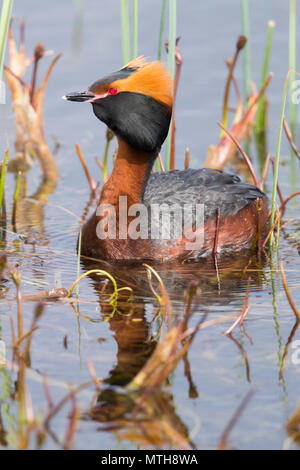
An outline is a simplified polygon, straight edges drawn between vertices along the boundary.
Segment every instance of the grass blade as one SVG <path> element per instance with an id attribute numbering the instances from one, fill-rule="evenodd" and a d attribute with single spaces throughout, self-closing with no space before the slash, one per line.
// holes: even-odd
<path id="1" fill-rule="evenodd" d="M 77 280 L 80 276 L 80 268 L 81 252 L 82 234 L 82 228 L 80 227 L 79 235 L 78 240 L 78 245 L 77 252 L 78 250 L 77 261 Z M 76 299 L 79 299 L 79 283 L 77 283 L 76 288 Z"/>
<path id="2" fill-rule="evenodd" d="M 223 104 L 222 117 L 222 123 L 224 127 L 228 127 L 227 126 L 228 102 L 231 83 L 233 79 L 233 74 L 240 52 L 245 46 L 247 44 L 247 40 L 246 36 L 239 36 L 237 41 L 236 44 L 236 49 L 233 60 L 231 61 L 230 65 L 227 79 L 225 87 Z M 225 136 L 224 135 L 223 129 L 221 132 L 221 137 Z"/>
<path id="3" fill-rule="evenodd" d="M 121 19 L 122 35 L 122 39 L 123 61 L 123 65 L 127 64 L 130 60 L 130 46 L 129 25 L 129 18 L 128 1 L 126 0 L 120 0 L 121 4 Z"/>
<path id="4" fill-rule="evenodd" d="M 275 23 L 272 19 L 268 23 L 268 30 L 266 43 L 264 59 L 263 63 L 261 81 L 261 85 L 262 87 L 267 78 L 269 66 L 273 35 Z M 264 130 L 266 121 L 265 120 L 266 102 L 266 98 L 264 94 L 260 99 L 258 105 L 256 120 L 255 125 L 255 132 L 259 132 Z"/>
<path id="5" fill-rule="evenodd" d="M 138 55 L 138 0 L 132 0 L 132 59 L 136 58 Z"/>
<path id="6" fill-rule="evenodd" d="M 10 21 L 11 15 L 12 10 L 13 0 L 4 0 L 2 4 L 2 10 L 0 24 L 0 80 L 2 80 L 3 68 L 4 57 L 5 53 L 7 38 L 8 29 Z"/>
<path id="7" fill-rule="evenodd" d="M 241 0 L 242 29 L 243 35 L 247 37 L 247 43 L 244 48 L 243 55 L 243 64 L 244 86 L 244 101 L 246 105 L 248 101 L 248 97 L 250 93 L 250 51 L 249 38 L 250 34 L 249 23 L 249 9 L 248 0 Z"/>
<path id="8" fill-rule="evenodd" d="M 9 154 L 9 150 L 8 149 L 5 151 L 4 158 L 4 159 L 2 163 L 0 181 L 0 213 L 2 213 L 2 206 L 4 195 L 5 182 L 7 166 Z"/>
<path id="9" fill-rule="evenodd" d="M 169 30 L 168 53 L 168 69 L 171 77 L 174 78 L 175 70 L 175 57 L 176 35 L 176 20 L 177 0 L 169 0 Z M 172 128 L 172 124 L 171 122 L 168 135 L 166 141 L 165 166 L 167 172 L 170 168 L 170 158 L 171 148 Z"/>
<path id="10" fill-rule="evenodd" d="M 276 196 L 277 188 L 278 174 L 280 155 L 281 140 L 282 136 L 283 124 L 284 114 L 286 101 L 288 84 L 290 71 L 289 71 L 286 77 L 284 87 L 281 109 L 279 127 L 277 141 L 276 149 L 276 153 L 274 167 L 273 187 L 272 194 L 272 205 L 271 210 L 270 225 L 273 226 L 274 222 L 276 206 Z M 273 246 L 274 239 L 273 232 L 270 238 L 270 247 Z"/>
<path id="11" fill-rule="evenodd" d="M 13 196 L 13 202 L 12 221 L 13 230 L 16 234 L 17 233 L 16 222 L 16 218 L 17 206 L 19 197 L 21 181 L 21 174 L 23 174 L 19 171 L 18 171 L 15 188 Z"/>
<path id="12" fill-rule="evenodd" d="M 291 79 L 290 84 L 289 108 L 290 110 L 290 123 L 292 134 L 294 129 L 296 118 L 296 109 L 292 99 L 293 90 L 292 85 L 295 79 L 296 61 L 296 0 L 290 0 L 289 26 L 289 68 L 291 69 L 290 76 Z"/>
<path id="13" fill-rule="evenodd" d="M 160 24 L 159 38 L 158 47 L 158 60 L 160 61 L 162 56 L 163 40 L 163 35 L 165 23 L 166 9 L 167 4 L 167 0 L 163 0 L 162 2 L 162 6 Z"/>

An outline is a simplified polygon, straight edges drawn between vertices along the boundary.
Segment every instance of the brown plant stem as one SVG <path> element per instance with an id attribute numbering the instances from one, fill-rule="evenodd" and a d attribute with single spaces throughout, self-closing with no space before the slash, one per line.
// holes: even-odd
<path id="1" fill-rule="evenodd" d="M 218 447 L 219 450 L 223 450 L 227 449 L 228 445 L 228 439 L 229 435 L 239 418 L 242 413 L 245 409 L 255 392 L 255 389 L 251 388 L 236 410 L 229 422 L 222 434 L 219 442 Z"/>
<path id="2" fill-rule="evenodd" d="M 235 144 L 241 153 L 244 158 L 247 165 L 254 181 L 254 183 L 257 187 L 261 189 L 261 184 L 258 179 L 256 175 L 256 173 L 249 158 L 244 150 L 241 146 L 237 139 L 233 136 L 231 132 L 224 127 L 222 123 L 218 121 L 217 123 L 224 131 L 230 138 Z"/>
<path id="3" fill-rule="evenodd" d="M 189 148 L 186 148 L 185 157 L 184 169 L 188 169 L 190 165 L 190 152 Z"/>
<path id="4" fill-rule="evenodd" d="M 33 100 L 36 87 L 37 75 L 38 64 L 40 59 L 42 58 L 45 52 L 45 48 L 44 48 L 43 44 L 39 43 L 36 47 L 34 53 L 34 61 L 32 77 L 30 93 L 30 102 L 33 107 L 35 105 L 34 104 Z"/>
<path id="5" fill-rule="evenodd" d="M 233 59 L 230 64 L 229 69 L 229 71 L 226 83 L 224 94 L 223 107 L 222 118 L 222 122 L 225 128 L 226 126 L 227 128 L 227 121 L 228 103 L 230 87 L 232 79 L 234 69 L 240 52 L 243 48 L 247 42 L 247 38 L 244 36 L 240 36 L 236 44 L 236 51 Z M 221 135 L 223 135 L 223 132 L 221 132 Z"/>
<path id="6" fill-rule="evenodd" d="M 282 214 L 282 217 L 285 211 L 285 207 L 288 202 L 293 198 L 298 195 L 300 195 L 300 191 L 297 191 L 293 193 L 284 200 L 279 208 L 279 210 Z"/>
<path id="7" fill-rule="evenodd" d="M 200 330 L 208 327 L 213 326 L 216 324 L 223 323 L 228 321 L 239 316 L 235 313 L 231 314 L 217 318 L 217 319 L 205 321 L 196 327 L 190 328 L 185 331 L 182 336 L 181 339 L 182 340 L 189 336 L 197 330 Z"/>
<path id="8" fill-rule="evenodd" d="M 158 156 L 158 158 L 161 170 L 162 171 L 164 172 L 165 170 L 161 155 L 161 153 L 159 153 Z"/>
<path id="9" fill-rule="evenodd" d="M 232 336 L 232 333 L 230 333 L 225 336 L 229 339 L 235 344 L 241 353 L 245 362 L 246 374 L 247 381 L 250 383 L 251 382 L 250 371 L 250 366 L 247 354 L 245 349 L 244 348 L 237 339 Z"/>
<path id="10" fill-rule="evenodd" d="M 172 126 L 171 142 L 170 157 L 170 170 L 173 170 L 175 167 L 175 138 L 176 126 L 175 121 L 174 110 L 177 93 L 180 76 L 181 72 L 182 64 L 182 55 L 178 47 L 178 43 L 181 38 L 177 36 L 175 46 L 175 53 L 176 67 L 174 79 L 173 103 L 172 118 L 171 124 Z M 168 53 L 168 41 L 166 41 L 165 46 Z"/>
<path id="11" fill-rule="evenodd" d="M 284 268 L 282 262 L 280 258 L 279 259 L 279 263 L 282 280 L 285 292 L 289 303 L 297 319 L 300 320 L 300 314 L 295 305 L 290 294 L 287 284 Z"/>
<path id="12" fill-rule="evenodd" d="M 83 156 L 78 144 L 75 144 L 76 151 L 81 163 L 86 176 L 90 187 L 91 192 L 95 192 L 97 188 L 97 184 L 96 183 L 90 174 Z"/>
<path id="13" fill-rule="evenodd" d="M 249 312 L 249 308 L 248 304 L 250 288 L 250 279 L 249 277 L 247 284 L 247 289 L 246 294 L 243 305 L 242 309 L 238 317 L 231 327 L 223 334 L 227 335 L 231 334 L 235 327 L 239 324 L 240 328 L 242 326 L 248 312 Z"/>
<path id="14" fill-rule="evenodd" d="M 88 381 L 74 388 L 66 395 L 60 400 L 58 404 L 53 407 L 52 408 L 44 420 L 44 426 L 47 428 L 49 425 L 51 420 L 60 410 L 68 400 L 73 397 L 75 393 L 77 393 L 93 384 L 93 381 Z"/>
<path id="15" fill-rule="evenodd" d="M 38 326 L 35 326 L 32 328 L 27 332 L 21 336 L 15 341 L 12 344 L 12 348 L 18 347 L 22 342 L 24 339 L 32 335 L 33 332 L 38 329 Z"/>
<path id="16" fill-rule="evenodd" d="M 297 157 L 299 160 L 300 158 L 300 152 L 297 147 L 293 139 L 291 130 L 290 130 L 289 126 L 285 117 L 283 119 L 283 126 L 288 140 L 293 151 Z"/>
<path id="17" fill-rule="evenodd" d="M 54 403 L 49 389 L 47 376 L 44 372 L 43 377 L 43 386 L 46 398 L 47 398 L 48 405 L 49 411 L 53 409 L 54 405 Z"/>
<path id="18" fill-rule="evenodd" d="M 286 364 L 286 359 L 288 355 L 289 347 L 292 342 L 293 339 L 298 328 L 300 323 L 300 319 L 296 318 L 296 321 L 292 329 L 284 349 L 284 352 L 282 357 L 280 369 L 279 374 L 279 380 L 282 380 Z"/>
<path id="19" fill-rule="evenodd" d="M 71 406 L 71 410 L 69 418 L 69 423 L 66 430 L 65 437 L 63 445 L 64 450 L 71 450 L 73 445 L 74 440 L 77 429 L 78 421 L 80 416 L 80 412 L 77 406 L 77 401 L 75 392 L 72 392 L 71 397 L 70 395 Z"/>
<path id="20" fill-rule="evenodd" d="M 220 224 L 220 209 L 219 206 L 217 210 L 216 223 L 215 238 L 214 242 L 213 251 L 213 256 L 215 257 L 217 253 L 218 245 L 219 232 Z"/>
<path id="21" fill-rule="evenodd" d="M 271 235 L 275 229 L 277 225 L 279 217 L 279 209 L 277 209 L 275 220 L 273 225 L 269 231 L 269 232 L 262 245 L 262 248 L 264 248 L 269 239 Z"/>
<path id="22" fill-rule="evenodd" d="M 270 160 L 270 153 L 267 153 L 266 159 L 265 161 L 260 184 L 261 184 L 261 188 L 263 188 L 265 181 L 266 180 L 269 168 Z"/>

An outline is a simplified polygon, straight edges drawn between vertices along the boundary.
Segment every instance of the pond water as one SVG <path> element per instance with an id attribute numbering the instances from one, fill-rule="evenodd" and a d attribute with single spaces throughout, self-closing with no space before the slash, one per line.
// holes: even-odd
<path id="1" fill-rule="evenodd" d="M 43 374 L 47 375 L 49 391 L 55 404 L 66 395 L 70 383 L 76 387 L 91 380 L 87 362 L 91 360 L 97 377 L 105 382 L 95 399 L 96 388 L 93 383 L 76 394 L 77 405 L 82 412 L 73 444 L 74 449 L 132 449 L 148 447 L 176 448 L 168 432 L 160 434 L 160 427 L 169 426 L 196 448 L 216 448 L 222 433 L 239 405 L 250 390 L 255 391 L 230 434 L 228 447 L 242 449 L 266 449 L 299 448 L 286 432 L 286 422 L 296 409 L 300 396 L 300 365 L 295 358 L 295 342 L 285 349 L 292 332 L 293 342 L 300 339 L 300 330 L 293 331 L 295 318 L 286 297 L 275 257 L 273 266 L 267 259 L 256 264 L 249 254 L 244 254 L 219 261 L 220 283 L 218 288 L 215 268 L 207 263 L 158 268 L 172 301 L 174 319 L 182 318 L 185 293 L 192 280 L 198 282 L 200 296 L 188 326 L 196 326 L 201 318 L 211 320 L 241 311 L 250 277 L 249 312 L 244 326 L 249 339 L 237 327 L 230 338 L 223 334 L 232 322 L 216 324 L 198 332 L 188 353 L 168 379 L 168 385 L 154 392 L 140 421 L 132 420 L 133 397 L 122 388 L 145 364 L 156 344 L 151 323 L 159 307 L 148 286 L 146 270 L 142 267 L 115 267 L 105 264 L 105 269 L 115 276 L 119 287 L 132 286 L 135 297 L 130 306 L 125 302 L 113 316 L 110 307 L 101 301 L 102 282 L 92 277 L 83 278 L 79 287 L 80 303 L 46 302 L 30 344 L 30 360 L 26 364 L 26 382 L 35 414 L 45 415 L 48 405 L 43 386 Z M 54 135 L 61 145 L 56 155 L 59 178 L 58 185 L 46 202 L 24 199 L 17 219 L 18 234 L 7 233 L 6 247 L 9 264 L 18 266 L 22 277 L 22 294 L 33 294 L 56 287 L 70 288 L 77 275 L 76 246 L 79 220 L 90 198 L 89 188 L 74 148 L 74 142 L 79 144 L 92 173 L 99 182 L 102 176 L 94 157 L 102 157 L 105 144 L 105 128 L 93 117 L 90 106 L 67 103 L 60 97 L 71 91 L 83 89 L 101 76 L 120 68 L 122 59 L 119 2 L 89 0 L 78 2 L 52 0 L 50 9 L 32 0 L 14 4 L 14 15 L 26 18 L 26 43 L 28 54 L 39 40 L 49 49 L 63 53 L 49 81 L 44 106 L 45 131 L 50 147 L 54 147 Z M 209 144 L 217 144 L 220 132 L 216 122 L 220 117 L 227 70 L 224 60 L 233 55 L 236 39 L 241 32 L 240 1 L 178 2 L 178 33 L 184 61 L 176 105 L 176 166 L 183 169 L 186 146 L 191 150 L 191 167 L 198 168 L 203 165 Z M 251 77 L 259 85 L 268 20 L 276 21 L 270 69 L 275 75 L 268 90 L 269 108 L 268 145 L 272 156 L 275 152 L 284 80 L 288 69 L 288 1 L 251 2 Z M 10 279 L 2 285 L 6 295 L 0 302 L 1 339 L 6 345 L 7 367 L 0 369 L 0 448 L 12 447 L 18 420 L 18 402 L 15 392 L 17 372 L 11 368 L 12 355 L 10 318 L 17 315 L 16 301 L 6 300 L 15 297 L 15 287 Z M 300 242 L 299 198 L 287 204 L 285 219 L 290 221 L 280 232 L 279 249 L 291 294 L 296 305 L 300 306 L 300 260 L 297 246 Z M 139 38 L 139 54 L 156 59 L 161 1 L 151 0 L 140 5 Z M 284 198 L 298 189 L 299 161 L 291 171 L 289 145 L 283 135 L 279 181 Z M 42 445 L 43 449 L 60 448 L 70 417 L 69 401 L 51 422 L 51 429 Z M 14 134 L 14 118 L 9 97 L 1 109 L 1 153 L 5 147 L 6 133 L 13 150 Z M 27 177 L 27 196 L 35 195 L 41 179 L 40 168 L 36 162 Z M 37 302 L 23 302 L 24 332 L 30 329 Z M 7 210 L 11 213 L 14 176 L 9 174 L 7 180 Z M 271 196 L 272 175 L 270 170 L 265 191 Z M 49 62 L 48 57 L 41 62 L 40 72 L 44 73 Z M 237 80 L 242 83 L 241 60 L 236 71 Z M 287 358 L 284 371 L 280 375 L 283 357 Z M 254 143 L 251 148 L 256 166 Z M 28 447 L 36 448 L 33 439 Z M 81 275 L 87 268 L 81 264 Z"/>

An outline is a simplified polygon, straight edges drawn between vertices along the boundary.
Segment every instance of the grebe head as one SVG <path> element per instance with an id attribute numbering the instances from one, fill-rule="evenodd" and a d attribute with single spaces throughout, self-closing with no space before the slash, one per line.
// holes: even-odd
<path id="1" fill-rule="evenodd" d="M 173 101 L 172 92 L 172 82 L 168 73 L 160 62 L 148 62 L 142 57 L 135 59 L 118 71 L 94 82 L 86 91 L 67 94 L 64 98 L 71 101 L 86 101 L 92 103 L 94 114 L 116 134 L 118 138 L 126 142 L 133 148 L 143 152 L 158 153 L 167 135 L 171 118 Z"/>

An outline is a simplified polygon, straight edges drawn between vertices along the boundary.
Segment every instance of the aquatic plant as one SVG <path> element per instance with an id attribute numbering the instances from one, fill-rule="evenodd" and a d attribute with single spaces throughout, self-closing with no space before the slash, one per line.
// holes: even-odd
<path id="1" fill-rule="evenodd" d="M 4 198 L 5 184 L 6 174 L 8 162 L 9 154 L 9 150 L 8 148 L 5 152 L 3 161 L 1 166 L 0 181 L 0 215 L 2 216 Z"/>
<path id="2" fill-rule="evenodd" d="M 122 39 L 123 61 L 123 65 L 127 64 L 130 60 L 130 40 L 129 23 L 129 19 L 128 0 L 120 0 L 121 12 L 121 19 Z"/>
<path id="3" fill-rule="evenodd" d="M 272 45 L 273 34 L 275 26 L 275 22 L 271 19 L 268 23 L 268 28 L 266 44 L 265 48 L 265 52 L 262 69 L 260 86 L 262 87 L 266 80 L 268 75 L 270 58 Z M 267 100 L 264 94 L 260 99 L 258 105 L 257 113 L 255 123 L 255 131 L 256 133 L 264 131 L 266 128 L 267 123 L 266 122 Z"/>
<path id="4" fill-rule="evenodd" d="M 243 68 L 244 90 L 244 103 L 247 104 L 250 92 L 250 44 L 249 42 L 250 38 L 249 15 L 249 7 L 248 0 L 241 0 L 241 12 L 242 28 L 243 34 L 248 40 L 244 47 L 243 54 Z"/>
<path id="5" fill-rule="evenodd" d="M 16 136 L 15 143 L 16 155 L 10 162 L 9 170 L 14 171 L 25 171 L 30 168 L 34 157 L 38 159 L 42 170 L 44 181 L 50 181 L 54 188 L 56 184 L 58 175 L 54 157 L 49 148 L 44 135 L 43 116 L 43 106 L 46 86 L 53 68 L 61 54 L 58 54 L 52 61 L 48 69 L 40 87 L 36 87 L 38 65 L 39 61 L 53 52 L 46 51 L 42 43 L 37 44 L 32 57 L 27 57 L 25 52 L 24 35 L 24 21 L 20 25 L 21 33 L 21 40 L 19 50 L 16 45 L 10 25 L 8 33 L 9 59 L 9 66 L 4 68 L 6 80 L 11 93 L 16 124 L 15 128 Z M 30 64 L 33 64 L 31 84 L 25 83 L 22 78 Z"/>
<path id="6" fill-rule="evenodd" d="M 289 71 L 285 79 L 281 109 L 279 122 L 278 137 L 277 135 L 276 153 L 274 167 L 273 187 L 272 194 L 272 198 L 271 215 L 270 219 L 271 227 L 274 223 L 275 214 L 276 208 L 276 197 L 277 191 L 278 175 L 280 156 L 281 139 L 282 137 L 283 123 L 287 94 L 287 90 L 289 78 Z M 274 241 L 273 232 L 270 238 L 270 245 L 272 248 Z"/>
<path id="7" fill-rule="evenodd" d="M 3 70 L 4 59 L 6 47 L 7 39 L 7 35 L 10 22 L 11 14 L 12 12 L 13 0 L 3 0 L 2 4 L 2 8 L 0 22 L 0 81 L 2 80 Z"/>
<path id="8" fill-rule="evenodd" d="M 160 21 L 159 37 L 158 46 L 158 52 L 157 56 L 158 60 L 161 60 L 162 58 L 162 53 L 164 40 L 163 38 L 165 23 L 166 12 L 167 4 L 167 0 L 162 0 L 161 16 Z"/>
<path id="9" fill-rule="evenodd" d="M 296 77 L 296 64 L 297 50 L 296 46 L 297 42 L 296 31 L 296 7 L 297 3 L 296 0 L 290 0 L 289 5 L 289 60 L 290 78 L 289 101 L 289 115 L 290 113 L 289 119 L 291 128 L 293 133 L 296 122 L 296 108 L 295 104 L 292 99 L 293 93 L 292 83 L 293 83 Z"/>
<path id="10" fill-rule="evenodd" d="M 168 70 L 170 75 L 173 80 L 175 71 L 175 57 L 176 35 L 177 9 L 177 0 L 169 0 L 169 26 L 168 49 Z M 174 119 L 174 113 L 173 115 L 169 129 L 168 135 L 166 139 L 165 146 L 165 161 L 164 166 L 166 171 L 170 170 L 171 158 L 171 151 L 172 135 L 174 128 L 172 123 Z"/>

